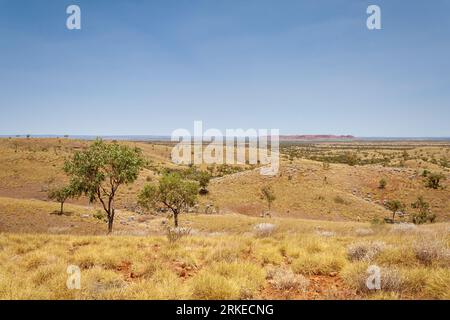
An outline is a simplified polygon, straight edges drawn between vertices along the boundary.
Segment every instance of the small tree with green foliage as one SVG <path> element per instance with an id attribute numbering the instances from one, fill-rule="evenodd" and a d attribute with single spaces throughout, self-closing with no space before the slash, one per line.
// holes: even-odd
<path id="1" fill-rule="evenodd" d="M 54 200 L 60 203 L 60 214 L 61 216 L 64 212 L 64 204 L 66 201 L 68 199 L 79 195 L 79 191 L 71 185 L 69 185 L 64 187 L 52 189 L 48 192 L 48 198 L 52 200 Z"/>
<path id="2" fill-rule="evenodd" d="M 392 213 L 392 220 L 394 223 L 395 219 L 395 216 L 397 212 L 402 210 L 406 207 L 398 200 L 391 200 L 386 203 L 386 208 L 388 208 Z"/>
<path id="3" fill-rule="evenodd" d="M 209 183 L 211 178 L 211 174 L 210 173 L 205 171 L 193 170 L 192 172 L 187 174 L 186 177 L 188 179 L 193 180 L 198 182 L 200 187 L 199 192 L 201 194 L 205 194 L 209 193 L 207 187 Z"/>
<path id="4" fill-rule="evenodd" d="M 201 171 L 198 173 L 197 180 L 199 183 L 200 188 L 200 192 L 201 194 L 205 194 L 208 193 L 208 189 L 207 188 L 211 178 L 211 176 L 208 172 L 202 171 Z"/>
<path id="5" fill-rule="evenodd" d="M 382 178 L 381 180 L 380 178 L 379 185 L 379 189 L 385 189 L 387 184 L 387 183 L 386 179 Z"/>
<path id="6" fill-rule="evenodd" d="M 141 151 L 137 148 L 133 148 L 115 143 L 106 143 L 98 139 L 85 150 L 80 152 L 76 152 L 73 157 L 66 162 L 64 168 L 65 172 L 71 177 L 71 185 L 81 194 L 85 194 L 91 202 L 98 201 L 102 204 L 103 208 L 106 213 L 108 221 L 108 233 L 112 232 L 115 213 L 115 200 L 119 187 L 124 184 L 128 184 L 134 182 L 137 178 L 140 171 L 146 163 L 142 156 Z"/>
<path id="7" fill-rule="evenodd" d="M 413 214 L 412 219 L 413 223 L 418 224 L 422 224 L 428 222 L 426 221 L 434 222 L 436 215 L 432 213 L 431 212 L 429 203 L 425 201 L 423 197 L 419 196 L 415 202 L 411 204 L 412 209 L 417 209 L 418 212 Z"/>
<path id="8" fill-rule="evenodd" d="M 441 187 L 440 182 L 445 179 L 445 176 L 441 173 L 430 173 L 427 177 L 427 181 L 426 185 L 428 188 L 437 189 Z"/>
<path id="9" fill-rule="evenodd" d="M 276 197 L 273 189 L 271 186 L 265 185 L 267 186 L 263 186 L 260 191 L 260 197 L 267 202 L 269 212 L 271 209 L 272 204 L 276 199 Z"/>
<path id="10" fill-rule="evenodd" d="M 405 149 L 402 154 L 402 156 L 405 161 L 409 159 L 409 154 Z"/>
<path id="11" fill-rule="evenodd" d="M 179 173 L 166 173 L 161 178 L 158 185 L 153 185 L 149 184 L 145 185 L 138 197 L 138 203 L 143 207 L 149 209 L 155 209 L 161 206 L 161 205 L 169 209 L 173 213 L 175 227 L 178 227 L 178 215 L 182 213 L 187 207 L 194 205 L 197 199 L 198 191 L 199 186 L 197 182 L 183 178 Z"/>

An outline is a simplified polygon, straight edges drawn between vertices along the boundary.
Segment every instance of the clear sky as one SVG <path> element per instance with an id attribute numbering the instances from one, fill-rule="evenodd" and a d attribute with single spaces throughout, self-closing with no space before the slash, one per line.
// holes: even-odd
<path id="1" fill-rule="evenodd" d="M 303 0 L 163 0 L 154 1 L 122 0 L 38 0 L 0 0 L 0 134 L 69 134 L 104 135 L 169 134 L 176 128 L 193 129 L 193 120 L 202 120 L 206 128 L 279 128 L 282 134 L 352 134 L 358 136 L 450 136 L 450 1 L 442 0 L 425 1 Z M 66 6 L 77 3 L 81 8 L 82 30 L 67 30 L 66 25 Z M 366 8 L 370 3 L 381 6 L 382 30 L 368 30 L 366 26 Z"/>

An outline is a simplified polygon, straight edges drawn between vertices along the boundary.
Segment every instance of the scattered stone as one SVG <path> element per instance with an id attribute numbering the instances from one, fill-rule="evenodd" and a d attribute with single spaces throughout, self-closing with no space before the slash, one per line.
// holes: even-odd
<path id="1" fill-rule="evenodd" d="M 392 226 L 391 232 L 402 233 L 414 232 L 418 229 L 416 225 L 412 223 L 399 223 Z"/>
<path id="2" fill-rule="evenodd" d="M 323 237 L 333 237 L 337 234 L 335 232 L 323 230 L 320 230 L 316 231 L 316 234 Z"/>
<path id="3" fill-rule="evenodd" d="M 371 229 L 367 228 L 359 228 L 355 230 L 355 233 L 359 236 L 367 236 L 375 234 L 373 233 L 375 232 Z"/>

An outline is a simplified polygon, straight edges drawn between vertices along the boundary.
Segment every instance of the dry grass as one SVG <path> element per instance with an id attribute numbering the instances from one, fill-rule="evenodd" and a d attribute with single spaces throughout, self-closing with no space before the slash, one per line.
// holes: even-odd
<path id="1" fill-rule="evenodd" d="M 356 243 L 349 246 L 347 250 L 347 254 L 350 261 L 371 261 L 386 248 L 385 243 L 380 241 L 374 241 L 376 242 L 360 243 Z"/>
<path id="2" fill-rule="evenodd" d="M 309 289 L 310 278 L 316 276 L 343 279 L 345 284 L 340 290 L 356 289 L 361 298 L 448 298 L 449 269 L 443 258 L 449 243 L 447 225 L 419 226 L 419 231 L 409 234 L 391 233 L 392 226 L 387 226 L 370 236 L 366 236 L 363 243 L 353 230 L 370 226 L 359 223 L 337 222 L 322 222 L 302 220 L 276 219 L 277 231 L 269 237 L 257 238 L 252 231 L 257 218 L 240 216 L 240 228 L 235 229 L 236 215 L 220 216 L 222 227 L 226 234 L 210 236 L 206 232 L 208 225 L 216 226 L 215 216 L 195 216 L 183 216 L 181 223 L 195 226 L 202 230 L 200 234 L 183 237 L 175 242 L 169 242 L 162 232 L 160 236 L 138 237 L 115 236 L 37 235 L 0 233 L 0 299 L 234 299 L 264 298 L 268 286 L 280 291 L 301 292 Z M 364 289 L 369 261 L 384 270 L 384 286 L 379 293 Z M 385 244 L 384 249 L 369 259 L 349 259 L 347 249 L 353 246 L 369 248 L 381 241 Z M 421 237 L 431 232 L 439 242 L 425 264 L 422 255 L 416 255 L 417 243 L 424 243 Z M 72 264 L 81 267 L 81 290 L 70 290 L 66 288 L 67 266 Z M 335 233 L 334 237 L 322 237 L 317 234 L 317 223 Z M 367 251 L 357 257 L 366 257 Z"/>
<path id="3" fill-rule="evenodd" d="M 425 187 L 421 172 L 425 169 L 442 172 L 449 176 L 450 170 L 431 163 L 411 159 L 419 157 L 442 159 L 449 156 L 447 146 L 429 142 L 428 145 L 413 144 L 406 149 L 411 158 L 403 168 L 396 167 L 394 160 L 391 166 L 384 167 L 380 165 L 350 166 L 343 164 L 331 164 L 329 169 L 325 169 L 321 162 L 304 159 L 289 161 L 282 158 L 279 176 L 272 178 L 259 175 L 258 169 L 246 171 L 212 180 L 209 195 L 201 197 L 201 204 L 212 203 L 225 212 L 234 212 L 257 216 L 265 209 L 265 205 L 258 195 L 261 186 L 270 183 L 274 189 L 278 200 L 274 201 L 273 214 L 282 217 L 298 217 L 334 220 L 355 220 L 368 221 L 374 218 L 382 218 L 390 214 L 380 203 L 383 199 L 398 199 L 407 204 L 413 203 L 420 194 L 431 204 L 440 221 L 448 221 L 450 188 L 431 190 Z M 0 139 L 0 196 L 46 200 L 48 187 L 66 182 L 66 178 L 61 170 L 64 160 L 74 152 L 86 147 L 89 142 L 69 139 Z M 134 205 L 136 201 L 135 196 L 148 179 L 157 179 L 157 173 L 159 169 L 176 167 L 170 160 L 171 145 L 156 143 L 130 142 L 119 142 L 141 148 L 145 157 L 150 161 L 151 166 L 143 171 L 135 183 L 122 189 L 118 196 L 117 203 L 119 207 Z M 319 145 L 323 153 L 346 151 L 347 145 L 323 143 Z M 375 150 L 368 153 L 387 152 L 398 158 L 402 156 L 402 151 L 395 151 L 395 143 L 387 149 L 383 146 L 377 147 L 375 142 Z M 387 180 L 387 187 L 382 190 L 378 188 L 381 176 Z M 75 203 L 87 203 L 85 198 Z M 359 143 L 353 143 L 356 151 Z M 362 156 L 366 151 L 358 151 Z M 366 147 L 361 141 L 361 147 Z M 450 183 L 448 178 L 445 183 Z"/>
<path id="4" fill-rule="evenodd" d="M 414 245 L 414 252 L 417 260 L 426 265 L 431 265 L 436 264 L 439 266 L 450 267 L 450 249 L 446 245 L 443 240 L 435 237 L 429 238 L 424 238 L 416 241 Z"/>
<path id="5" fill-rule="evenodd" d="M 59 204 L 46 201 L 46 188 L 52 184 L 65 182 L 60 168 L 66 157 L 88 144 L 84 141 L 61 139 L 0 139 L 0 277 L 0 299 L 244 299 L 285 298 L 284 291 L 292 298 L 326 298 L 323 289 L 329 285 L 339 292 L 338 298 L 399 299 L 423 298 L 450 299 L 450 269 L 449 254 L 450 238 L 448 218 L 450 188 L 435 190 L 425 188 L 419 173 L 421 169 L 439 170 L 437 165 L 420 163 L 416 158 L 434 155 L 437 159 L 446 155 L 442 146 L 414 146 L 407 151 L 411 158 L 404 168 L 383 167 L 378 165 L 356 166 L 332 164 L 326 169 L 320 162 L 302 159 L 282 160 L 279 177 L 261 177 L 257 171 L 247 171 L 213 180 L 207 196 L 200 197 L 201 204 L 210 203 L 220 207 L 220 215 L 184 214 L 180 216 L 181 227 L 191 231 L 172 241 L 168 241 L 161 223 L 165 217 L 144 217 L 123 209 L 126 205 L 135 203 L 135 196 L 146 180 L 156 178 L 157 169 L 174 166 L 169 161 L 170 147 L 163 145 L 144 143 L 120 142 L 141 147 L 153 167 L 143 171 L 135 184 L 123 188 L 120 193 L 114 236 L 105 236 L 106 224 L 92 217 L 99 207 L 86 205 L 86 198 L 66 205 L 67 215 L 54 214 Z M 367 223 L 374 218 L 381 219 L 389 214 L 380 203 L 383 199 L 398 199 L 407 204 L 414 201 L 418 193 L 423 195 L 438 216 L 438 224 L 414 226 L 409 224 L 384 225 Z M 258 218 L 264 205 L 258 197 L 259 188 L 270 182 L 278 199 L 274 202 L 273 218 Z M 367 290 L 367 269 L 372 264 L 382 269 L 382 290 Z M 81 290 L 69 290 L 66 285 L 68 265 L 77 265 L 81 271 Z M 384 190 L 378 188 L 380 176 L 389 182 Z M 398 151 L 384 150 L 396 161 Z"/>
<path id="6" fill-rule="evenodd" d="M 268 223 L 260 223 L 255 226 L 255 232 L 257 236 L 262 237 L 266 237 L 272 235 L 276 227 L 274 224 Z"/>
<path id="7" fill-rule="evenodd" d="M 270 183 L 274 190 L 277 198 L 273 205 L 272 215 L 280 217 L 297 217 L 336 220 L 352 220 L 369 221 L 375 218 L 382 219 L 390 215 L 381 203 L 385 200 L 397 199 L 409 206 L 419 195 L 432 205 L 433 211 L 438 217 L 438 221 L 448 221 L 450 189 L 431 190 L 425 186 L 425 181 L 421 174 L 424 169 L 441 172 L 448 176 L 450 172 L 449 168 L 440 167 L 429 162 L 423 163 L 409 159 L 404 167 L 399 167 L 395 160 L 389 165 L 383 166 L 378 164 L 359 166 L 351 166 L 344 164 L 332 164 L 326 170 L 321 162 L 309 160 L 302 158 L 297 158 L 291 161 L 285 159 L 281 161 L 280 174 L 275 178 L 270 178 L 259 175 L 258 170 L 245 172 L 214 180 L 210 188 L 211 193 L 204 199 L 215 203 L 222 209 L 238 213 L 257 216 L 265 209 L 263 201 L 258 198 L 258 190 L 264 185 Z M 448 146 L 435 145 L 429 148 L 417 147 L 417 151 L 427 155 L 429 159 L 433 155 L 439 158 L 448 157 Z M 339 151 L 341 145 L 335 144 L 328 149 L 326 144 L 317 145 L 323 154 Z M 386 188 L 380 190 L 379 183 L 381 178 L 385 178 L 387 182 Z M 354 146 L 356 153 L 362 154 L 366 151 L 359 151 L 357 142 Z M 414 144 L 408 152 L 413 156 L 416 150 Z M 402 156 L 401 152 L 391 154 L 398 159 Z M 397 218 L 402 221 L 408 222 L 410 218 Z M 448 183 L 448 178 L 444 183 L 444 188 Z"/>
<path id="8" fill-rule="evenodd" d="M 267 277 L 270 281 L 274 288 L 281 290 L 292 290 L 290 289 L 296 290 L 303 291 L 307 289 L 309 282 L 304 276 L 293 273 L 291 269 L 284 267 L 277 267 L 271 266 L 266 269 Z"/>

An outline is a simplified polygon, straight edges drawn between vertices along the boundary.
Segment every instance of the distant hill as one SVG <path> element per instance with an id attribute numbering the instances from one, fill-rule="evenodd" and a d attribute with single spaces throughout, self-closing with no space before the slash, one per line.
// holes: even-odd
<path id="1" fill-rule="evenodd" d="M 308 140 L 349 140 L 354 139 L 356 138 L 352 135 L 281 135 L 280 138 L 281 141 L 292 141 L 303 140 L 301 141 Z"/>

